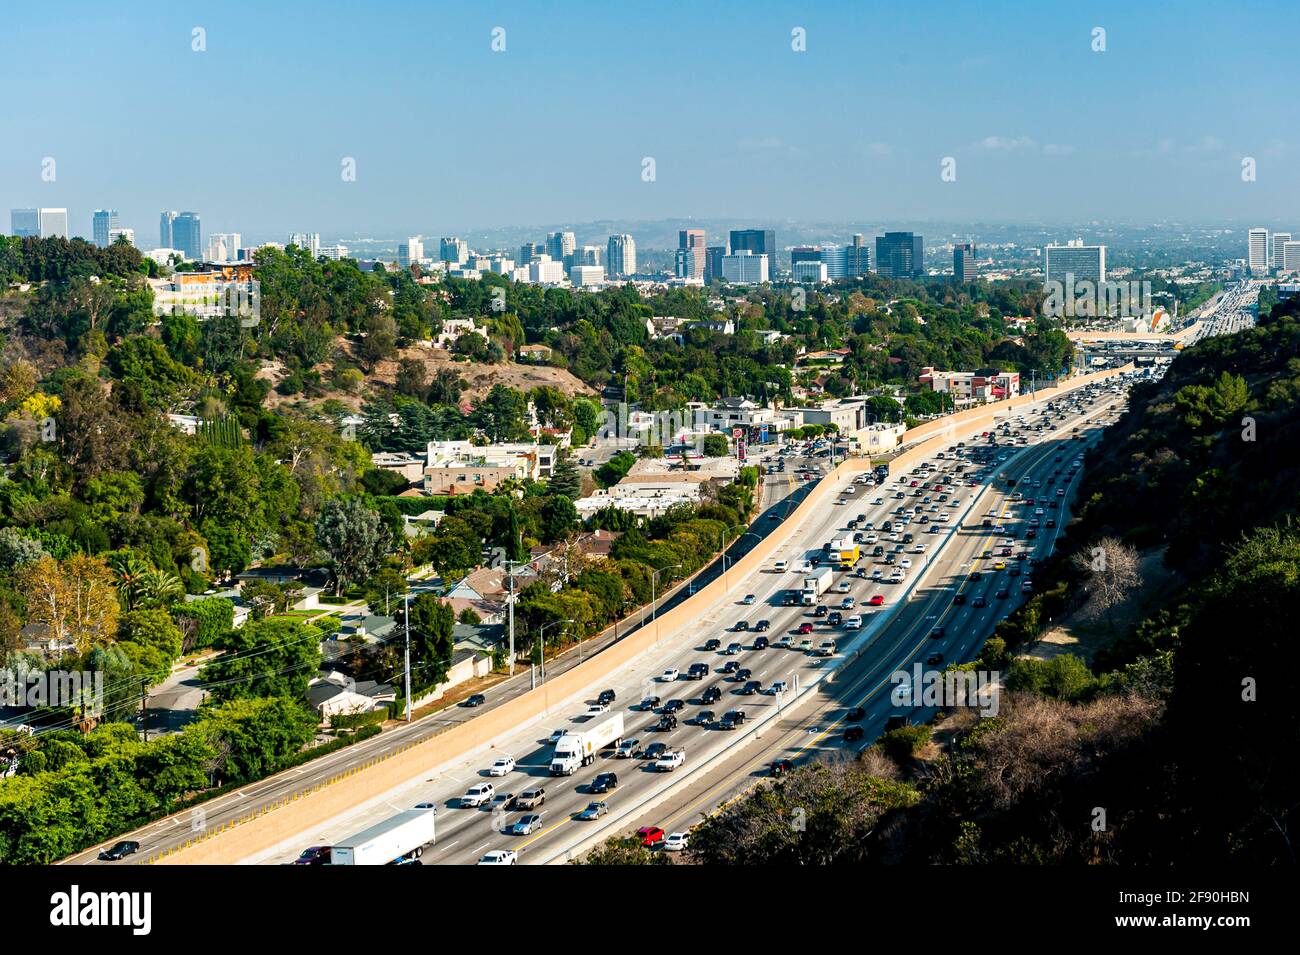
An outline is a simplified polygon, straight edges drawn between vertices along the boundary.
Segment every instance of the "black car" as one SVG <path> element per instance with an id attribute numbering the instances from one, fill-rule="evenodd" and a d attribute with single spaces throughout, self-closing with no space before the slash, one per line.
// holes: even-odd
<path id="1" fill-rule="evenodd" d="M 725 716 L 714 725 L 720 730 L 729 731 L 734 730 L 737 724 L 729 715 Z"/>
<path id="2" fill-rule="evenodd" d="M 722 646 L 719 639 L 714 638 L 707 640 L 704 646 L 704 651 L 716 651 Z"/>
<path id="3" fill-rule="evenodd" d="M 829 611 L 825 605 L 819 605 L 814 609 L 813 616 L 819 618 L 827 615 Z"/>
<path id="4" fill-rule="evenodd" d="M 687 675 L 687 680 L 702 680 L 710 671 L 710 666 L 706 663 L 694 663 L 689 668 Z"/>
<path id="5" fill-rule="evenodd" d="M 757 622 L 754 628 L 754 632 L 767 632 L 770 628 L 770 621 L 764 619 Z"/>
<path id="6" fill-rule="evenodd" d="M 727 719 L 738 725 L 744 723 L 746 719 L 746 715 L 744 710 L 733 710 L 728 712 L 724 715 L 724 719 Z"/>
<path id="7" fill-rule="evenodd" d="M 964 605 L 967 601 L 967 595 L 964 593 L 957 593 L 953 599 L 953 605 Z"/>
<path id="8" fill-rule="evenodd" d="M 899 715 L 889 716 L 884 728 L 887 732 L 892 730 L 901 728 L 909 724 L 909 720 L 907 717 Z"/>
<path id="9" fill-rule="evenodd" d="M 974 581 L 979 581 L 983 578 L 981 572 L 977 571 L 972 571 L 969 575 L 969 580 Z"/>
<path id="10" fill-rule="evenodd" d="M 740 668 L 739 662 L 735 660 L 730 660 L 725 663 L 720 672 L 725 674 L 729 674 L 733 673 Z"/>
<path id="11" fill-rule="evenodd" d="M 603 705 L 610 704 L 614 702 L 616 698 L 615 690 L 611 689 L 602 690 L 598 697 L 598 704 Z"/>
<path id="12" fill-rule="evenodd" d="M 698 712 L 693 721 L 697 726 L 707 726 L 713 723 L 717 715 L 711 710 L 703 710 Z"/>
<path id="13" fill-rule="evenodd" d="M 975 597 L 972 601 L 972 606 L 976 608 L 982 608 L 987 606 L 987 599 L 982 595 Z"/>
<path id="14" fill-rule="evenodd" d="M 616 773 L 610 772 L 604 772 L 597 775 L 591 784 L 591 793 L 604 793 L 616 788 L 618 785 L 618 778 Z"/>
<path id="15" fill-rule="evenodd" d="M 840 626 L 842 624 L 843 618 L 841 611 L 833 611 L 828 614 L 827 621 L 828 625 L 834 627 Z"/>
<path id="16" fill-rule="evenodd" d="M 654 742 L 647 746 L 642 753 L 643 758 L 647 760 L 656 760 L 660 758 L 667 749 L 667 744 L 662 742 Z"/>
<path id="17" fill-rule="evenodd" d="M 131 840 L 121 840 L 110 848 L 101 851 L 98 856 L 99 860 L 110 861 L 118 861 L 129 855 L 136 853 L 139 849 L 139 843 Z"/>
<path id="18" fill-rule="evenodd" d="M 480 706 L 486 703 L 486 697 L 482 694 L 473 694 L 461 703 L 462 706 L 471 708 Z"/>
<path id="19" fill-rule="evenodd" d="M 721 699 L 722 693 L 720 689 L 716 686 L 711 686 L 705 690 L 701 696 L 701 703 L 705 705 L 715 702 Z"/>
<path id="20" fill-rule="evenodd" d="M 661 697 L 653 695 L 644 698 L 641 702 L 641 709 L 644 711 L 649 711 L 658 707 L 661 702 Z"/>
<path id="21" fill-rule="evenodd" d="M 876 557 L 880 556 L 884 554 L 884 549 L 883 545 L 875 545 L 872 550 L 872 556 Z"/>
<path id="22" fill-rule="evenodd" d="M 761 681 L 755 680 L 748 680 L 739 692 L 743 695 L 752 695 L 760 691 L 762 687 Z"/>
<path id="23" fill-rule="evenodd" d="M 997 590 L 995 596 L 999 599 L 1007 599 L 1009 596 L 1009 591 L 1006 588 Z"/>
<path id="24" fill-rule="evenodd" d="M 743 620 L 736 623 L 733 629 L 737 632 L 747 632 L 749 629 L 749 623 Z"/>
<path id="25" fill-rule="evenodd" d="M 849 743 L 858 741 L 864 738 L 864 729 L 860 726 L 852 726 L 845 729 L 843 736 L 844 742 Z"/>
<path id="26" fill-rule="evenodd" d="M 737 682 L 746 681 L 752 676 L 752 672 L 750 668 L 742 667 L 736 670 L 732 678 Z"/>
<path id="27" fill-rule="evenodd" d="M 845 715 L 846 721 L 853 722 L 857 722 L 861 720 L 865 717 L 865 709 L 860 706 L 856 706 L 847 711 Z"/>
<path id="28" fill-rule="evenodd" d="M 671 699 L 662 705 L 661 713 L 670 715 L 678 712 L 684 708 L 685 702 L 680 699 Z"/>
<path id="29" fill-rule="evenodd" d="M 942 663 L 944 659 L 943 653 L 936 652 L 929 655 L 926 661 L 927 665 L 937 665 Z"/>
<path id="30" fill-rule="evenodd" d="M 655 731 L 666 732 L 674 730 L 678 727 L 678 721 L 676 717 L 670 714 L 662 715 L 655 727 Z"/>
<path id="31" fill-rule="evenodd" d="M 946 634 L 946 628 L 943 626 L 935 626 L 930 631 L 929 636 L 934 639 L 942 639 Z"/>
<path id="32" fill-rule="evenodd" d="M 766 649 L 769 645 L 768 637 L 760 636 L 755 639 L 753 646 L 754 650 L 761 650 Z"/>

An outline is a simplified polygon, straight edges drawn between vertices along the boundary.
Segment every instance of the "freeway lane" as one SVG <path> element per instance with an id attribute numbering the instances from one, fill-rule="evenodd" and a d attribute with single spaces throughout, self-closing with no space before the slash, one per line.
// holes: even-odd
<path id="1" fill-rule="evenodd" d="M 287 861 L 308 843 L 328 844 L 416 802 L 431 801 L 440 807 L 438 840 L 425 855 L 426 862 L 472 862 L 488 848 L 517 848 L 524 862 L 551 853 L 605 825 L 568 822 L 591 797 L 586 786 L 597 771 L 617 770 L 621 785 L 609 798 L 615 822 L 646 795 L 673 784 L 674 776 L 650 773 L 641 761 L 604 759 L 571 779 L 551 779 L 546 770 L 551 748 L 545 741 L 551 729 L 582 724 L 581 707 L 574 705 L 568 714 L 527 727 L 498 742 L 495 753 L 481 753 L 400 787 L 376 802 L 332 821 L 305 837 L 299 837 L 252 861 Z M 613 684 L 627 724 L 626 735 L 647 743 L 652 739 L 687 748 L 687 765 L 727 749 L 734 737 L 726 732 L 685 725 L 663 734 L 648 731 L 658 715 L 630 707 L 666 665 L 684 670 L 694 661 L 710 662 L 715 668 L 727 658 L 700 649 L 704 639 L 725 636 L 724 629 L 743 617 L 752 623 L 764 615 L 772 621 L 772 640 L 804 621 L 805 609 L 780 607 L 780 592 L 798 584 L 793 574 L 756 573 L 735 592 L 753 591 L 757 604 L 747 608 L 724 598 L 702 612 L 696 629 L 667 641 L 652 661 L 643 659 L 621 670 Z M 480 775 L 496 753 L 509 753 L 521 766 L 497 786 L 514 794 L 532 785 L 543 785 L 547 792 L 542 832 L 514 839 L 499 830 L 520 815 L 456 809 L 456 796 L 484 776 Z M 848 505 L 830 505 L 797 530 L 781 556 L 792 559 L 818 552 L 852 514 L 861 513 L 879 524 L 898 503 L 891 497 L 877 505 L 863 502 L 876 499 L 880 491 L 855 485 Z M 778 679 L 807 683 L 822 673 L 827 663 L 800 653 L 746 650 L 740 657 L 766 687 Z M 700 684 L 668 683 L 658 695 L 696 701 L 702 687 L 717 684 L 724 696 L 713 708 L 718 714 L 741 705 L 751 716 L 779 706 L 774 696 L 743 696 L 738 683 L 714 676 Z M 850 578 L 850 595 L 860 601 L 876 591 L 889 596 L 890 586 Z M 691 718 L 701 707 L 691 703 L 684 714 Z M 962 487 L 957 493 L 964 498 L 979 489 Z M 916 534 L 918 540 L 939 535 Z"/>

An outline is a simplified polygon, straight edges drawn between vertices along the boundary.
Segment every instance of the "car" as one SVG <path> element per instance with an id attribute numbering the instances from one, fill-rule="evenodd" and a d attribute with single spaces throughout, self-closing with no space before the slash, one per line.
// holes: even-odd
<path id="1" fill-rule="evenodd" d="M 298 857 L 292 864 L 296 865 L 321 865 L 330 864 L 332 846 L 312 846 L 302 851 Z M 108 859 L 108 854 L 125 843 L 119 843 L 112 848 L 105 850 L 99 854 L 99 859 Z M 113 857 L 113 862 L 123 856 L 119 855 Z"/>
<path id="2" fill-rule="evenodd" d="M 741 602 L 744 605 L 751 605 L 755 604 L 756 600 L 756 595 L 751 593 L 746 595 Z"/>
<path id="3" fill-rule="evenodd" d="M 982 580 L 982 573 L 979 571 L 972 571 L 968 577 L 969 580 L 975 582 Z"/>
<path id="4" fill-rule="evenodd" d="M 667 837 L 664 842 L 662 847 L 664 851 L 680 851 L 685 850 L 688 846 L 688 834 L 683 832 L 674 832 Z"/>
<path id="5" fill-rule="evenodd" d="M 461 808 L 479 808 L 490 802 L 495 795 L 495 790 L 493 785 L 489 783 L 481 783 L 470 787 L 459 799 L 458 803 Z"/>
<path id="6" fill-rule="evenodd" d="M 946 628 L 941 625 L 932 627 L 929 633 L 930 638 L 935 639 L 941 639 L 945 637 L 946 633 Z"/>
<path id="7" fill-rule="evenodd" d="M 508 811 L 515 808 L 516 798 L 514 794 L 505 792 L 497 791 L 487 805 L 490 810 Z"/>
<path id="8" fill-rule="evenodd" d="M 936 665 L 941 664 L 944 660 L 944 655 L 938 651 L 933 653 L 929 654 L 926 660 L 927 665 Z"/>
<path id="9" fill-rule="evenodd" d="M 612 689 L 606 689 L 601 691 L 598 697 L 598 702 L 604 704 L 612 704 L 616 699 L 616 692 Z"/>
<path id="10" fill-rule="evenodd" d="M 720 688 L 716 686 L 711 686 L 705 690 L 701 697 L 701 704 L 706 705 L 715 702 L 721 699 L 722 693 Z"/>
<path id="11" fill-rule="evenodd" d="M 635 738 L 631 738 L 622 740 L 615 753 L 616 758 L 633 758 L 639 746 L 639 740 Z"/>
<path id="12" fill-rule="evenodd" d="M 664 714 L 654 726 L 654 730 L 660 732 L 669 732 L 675 730 L 678 725 L 678 721 L 677 717 L 671 714 Z"/>
<path id="13" fill-rule="evenodd" d="M 704 643 L 704 651 L 715 651 L 719 649 L 721 645 L 720 640 L 715 638 L 711 638 Z"/>
<path id="14" fill-rule="evenodd" d="M 722 651 L 724 655 L 732 656 L 740 653 L 743 649 L 743 645 L 737 642 L 732 642 Z"/>
<path id="15" fill-rule="evenodd" d="M 735 725 L 743 724 L 746 720 L 746 714 L 744 710 L 733 710 L 725 712 L 723 719 L 731 722 Z"/>
<path id="16" fill-rule="evenodd" d="M 837 592 L 844 594 L 850 593 L 851 585 L 847 579 L 838 583 L 837 588 Z"/>
<path id="17" fill-rule="evenodd" d="M 663 753 L 667 751 L 667 744 L 662 742 L 655 742 L 648 745 L 642 753 L 642 758 L 651 761 L 658 759 Z"/>
<path id="18" fill-rule="evenodd" d="M 776 680 L 763 692 L 768 695 L 778 695 L 788 691 L 788 683 L 784 680 Z"/>
<path id="19" fill-rule="evenodd" d="M 514 771 L 516 767 L 516 762 L 513 757 L 505 756 L 495 760 L 491 766 L 487 771 L 487 775 L 493 777 L 503 777 Z"/>
<path id="20" fill-rule="evenodd" d="M 774 572 L 782 573 L 788 570 L 789 565 L 787 561 L 781 560 L 774 563 Z"/>
<path id="21" fill-rule="evenodd" d="M 750 668 L 740 667 L 733 673 L 733 679 L 738 682 L 742 682 L 749 679 L 752 674 Z"/>
<path id="22" fill-rule="evenodd" d="M 731 660 L 724 665 L 719 672 L 726 674 L 734 674 L 740 667 L 739 661 Z"/>
<path id="23" fill-rule="evenodd" d="M 517 853 L 512 850 L 491 850 L 483 855 L 476 864 L 479 865 L 516 865 L 518 858 Z"/>
<path id="24" fill-rule="evenodd" d="M 668 668 L 661 674 L 659 678 L 661 682 L 673 682 L 677 680 L 679 676 L 679 670 L 676 668 Z"/>
<path id="25" fill-rule="evenodd" d="M 993 569 L 998 571 L 1005 570 L 1007 565 L 1004 560 L 998 560 L 993 564 Z"/>
<path id="26" fill-rule="evenodd" d="M 541 787 L 535 787 L 524 791 L 517 797 L 516 804 L 517 808 L 521 810 L 527 810 L 537 808 L 545 803 L 545 790 Z"/>
<path id="27" fill-rule="evenodd" d="M 753 650 L 763 650 L 768 648 L 769 644 L 768 637 L 760 636 L 755 639 L 753 646 Z"/>
<path id="28" fill-rule="evenodd" d="M 780 759 L 772 761 L 769 765 L 769 772 L 771 776 L 776 777 L 782 776 L 792 771 L 794 767 L 792 761 L 788 759 Z"/>
<path id="29" fill-rule="evenodd" d="M 665 832 L 661 827 L 655 826 L 647 826 L 638 829 L 636 835 L 640 842 L 640 845 L 647 848 L 653 848 L 660 845 L 665 840 Z"/>
<path id="30" fill-rule="evenodd" d="M 1047 519 L 1045 522 L 1045 527 L 1050 529 L 1057 527 L 1055 519 Z"/>
<path id="31" fill-rule="evenodd" d="M 604 772 L 597 775 L 592 782 L 590 788 L 592 793 L 604 793 L 618 787 L 618 778 L 616 773 L 610 772 Z"/>
<path id="32" fill-rule="evenodd" d="M 757 622 L 754 627 L 754 632 L 762 633 L 768 631 L 770 628 L 770 621 L 763 619 Z"/>
<path id="33" fill-rule="evenodd" d="M 860 726 L 852 726 L 846 728 L 843 734 L 843 738 L 846 743 L 856 742 L 864 738 L 864 729 Z"/>
<path id="34" fill-rule="evenodd" d="M 868 605 L 875 607 L 883 606 L 885 601 L 883 594 L 873 594 L 868 601 Z"/>
<path id="35" fill-rule="evenodd" d="M 814 610 L 813 615 L 818 618 L 826 616 L 828 612 L 828 608 L 823 605 L 818 605 Z"/>
<path id="36" fill-rule="evenodd" d="M 691 681 L 696 681 L 701 680 L 710 673 L 710 665 L 702 662 L 698 662 L 690 665 L 687 674 L 687 679 Z"/>
<path id="37" fill-rule="evenodd" d="M 982 595 L 978 595 L 971 600 L 971 605 L 976 608 L 982 608 L 987 606 L 987 599 Z"/>
<path id="38" fill-rule="evenodd" d="M 801 635 L 813 633 L 813 624 L 809 622 L 804 622 L 799 625 L 796 630 L 796 633 Z"/>
<path id="39" fill-rule="evenodd" d="M 671 751 L 666 751 L 654 764 L 654 770 L 657 772 L 671 772 L 683 765 L 685 758 L 685 754 L 683 750 L 675 750 Z"/>
<path id="40" fill-rule="evenodd" d="M 762 690 L 762 685 L 761 681 L 755 680 L 749 680 L 744 685 L 739 692 L 743 695 L 752 695 Z"/>
<path id="41" fill-rule="evenodd" d="M 746 632 L 750 629 L 748 621 L 742 620 L 736 622 L 733 628 L 734 632 Z"/>
<path id="42" fill-rule="evenodd" d="M 858 615 L 853 615 L 848 617 L 844 624 L 844 628 L 851 631 L 860 629 L 862 626 L 862 617 Z"/>
<path id="43" fill-rule="evenodd" d="M 685 702 L 681 699 L 671 699 L 662 705 L 661 713 L 670 715 L 681 711 L 685 706 Z"/>
<path id="44" fill-rule="evenodd" d="M 827 624 L 832 627 L 841 626 L 843 619 L 843 614 L 839 611 L 832 611 L 827 618 Z"/>
<path id="45" fill-rule="evenodd" d="M 605 703 L 596 703 L 588 706 L 585 715 L 589 717 L 593 717 L 608 712 L 609 708 L 609 704 Z"/>
<path id="46" fill-rule="evenodd" d="M 819 657 L 829 657 L 834 656 L 836 649 L 836 643 L 832 640 L 822 642 L 813 655 Z"/>
<path id="47" fill-rule="evenodd" d="M 996 591 L 995 596 L 998 599 L 1007 599 L 1009 596 L 1009 590 L 1005 588 L 1001 588 Z"/>
<path id="48" fill-rule="evenodd" d="M 847 596 L 840 601 L 840 609 L 845 610 L 852 609 L 855 605 L 855 598 L 851 596 Z"/>
<path id="49" fill-rule="evenodd" d="M 480 706 L 485 704 L 486 699 L 484 694 L 472 694 L 461 703 L 462 707 L 472 708 Z"/>
<path id="50" fill-rule="evenodd" d="M 712 724 L 717 715 L 711 710 L 702 710 L 697 713 L 693 720 L 696 725 L 706 727 Z"/>
<path id="51" fill-rule="evenodd" d="M 536 831 L 541 825 L 543 816 L 539 813 L 531 813 L 523 816 L 510 827 L 509 832 L 514 835 L 520 836 L 529 835 Z"/>

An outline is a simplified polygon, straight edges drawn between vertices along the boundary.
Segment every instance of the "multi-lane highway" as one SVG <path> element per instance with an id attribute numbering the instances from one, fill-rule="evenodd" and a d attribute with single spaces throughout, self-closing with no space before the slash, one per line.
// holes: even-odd
<path id="1" fill-rule="evenodd" d="M 1254 283 L 1244 282 L 1226 288 L 1217 300 L 1212 310 L 1195 325 L 1184 340 L 1187 345 L 1191 345 L 1204 338 L 1225 334 L 1231 334 L 1254 326 L 1258 307 L 1259 285 Z"/>
<path id="2" fill-rule="evenodd" d="M 1059 534 L 1075 456 L 1123 399 L 1121 394 L 1099 385 L 1088 404 L 1067 396 L 1053 397 L 1054 411 L 1043 415 L 1043 401 L 1016 413 L 994 437 L 995 447 L 983 436 L 947 448 L 916 473 L 892 475 L 884 485 L 850 482 L 797 528 L 766 568 L 730 583 L 728 596 L 702 608 L 695 623 L 589 691 L 614 690 L 625 736 L 643 755 L 620 758 L 607 754 L 569 778 L 549 776 L 553 732 L 592 724 L 582 703 L 505 735 L 488 750 L 431 771 L 376 800 L 246 861 L 287 863 L 308 845 L 330 845 L 401 810 L 423 802 L 437 806 L 437 840 L 424 851 L 425 863 L 472 863 L 492 849 L 514 849 L 522 862 L 558 861 L 598 837 L 650 821 L 685 826 L 779 755 L 797 758 L 843 743 L 843 709 L 863 705 L 864 744 L 874 738 L 892 713 L 886 704 L 889 673 L 918 659 L 935 669 L 973 656 L 994 624 L 1019 599 L 1034 560 Z M 807 573 L 776 569 L 778 559 L 793 567 L 822 554 L 824 543 L 858 533 L 867 554 L 853 570 L 836 570 L 824 617 L 811 607 L 783 605 L 786 594 L 800 587 Z M 522 837 L 504 831 L 523 815 L 505 799 L 483 809 L 458 807 L 467 787 L 488 781 L 509 797 L 540 786 L 545 792 L 540 828 Z M 658 773 L 644 753 L 652 744 L 686 752 L 683 767 Z M 831 610 L 865 616 L 861 631 L 828 626 Z M 616 772 L 618 787 L 600 795 L 589 791 L 596 774 Z M 486 768 L 502 754 L 517 762 L 507 775 L 489 779 Z M 609 812 L 590 822 L 576 816 L 593 801 L 607 802 Z M 675 726 L 657 730 L 669 700 L 681 700 Z M 731 730 L 718 727 L 724 715 L 742 709 L 748 719 Z M 699 682 L 684 679 L 692 664 L 707 663 L 711 672 Z M 775 646 L 754 650 L 758 621 L 769 622 L 761 636 Z M 751 672 L 738 677 L 718 671 L 732 663 Z M 814 655 L 828 639 L 837 642 L 831 657 Z M 721 698 L 704 704 L 701 694 L 715 686 Z M 659 708 L 640 704 L 648 695 L 662 698 Z M 901 582 L 887 582 L 895 567 L 905 569 Z M 1036 500 L 1034 507 L 1013 499 L 1014 492 Z M 732 656 L 724 652 L 733 641 L 743 647 Z M 761 741 L 752 741 L 754 725 L 761 724 Z M 744 692 L 750 680 L 760 684 L 753 694 Z"/>

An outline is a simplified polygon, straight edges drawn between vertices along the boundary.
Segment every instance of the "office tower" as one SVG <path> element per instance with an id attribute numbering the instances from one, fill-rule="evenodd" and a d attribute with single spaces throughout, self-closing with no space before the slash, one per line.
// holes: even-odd
<path id="1" fill-rule="evenodd" d="M 163 211 L 160 216 L 160 248 L 174 248 L 173 243 L 173 232 L 174 222 L 177 215 L 176 211 Z"/>
<path id="2" fill-rule="evenodd" d="M 40 237 L 40 210 L 35 208 L 11 209 L 11 235 L 18 237 Z"/>
<path id="3" fill-rule="evenodd" d="M 579 250 L 573 251 L 573 259 L 570 267 L 580 265 L 588 266 L 601 265 L 601 260 L 602 250 L 599 246 L 589 245 L 585 245 Z"/>
<path id="4" fill-rule="evenodd" d="M 826 263 L 814 260 L 804 260 L 792 263 L 792 277 L 795 282 L 824 282 L 831 278 Z"/>
<path id="5" fill-rule="evenodd" d="M 704 280 L 706 284 L 722 278 L 722 261 L 727 253 L 726 246 L 708 246 L 705 250 Z"/>
<path id="6" fill-rule="evenodd" d="M 1284 243 L 1283 248 L 1283 259 L 1281 267 L 1284 271 L 1291 272 L 1300 271 L 1300 241 L 1291 240 Z"/>
<path id="7" fill-rule="evenodd" d="M 863 234 L 854 234 L 851 244 L 845 248 L 845 271 L 847 277 L 858 277 L 867 274 L 870 270 L 870 247 Z"/>
<path id="8" fill-rule="evenodd" d="M 319 233 L 296 232 L 288 234 L 286 245 L 293 245 L 308 252 L 313 259 L 321 256 L 321 246 Z"/>
<path id="9" fill-rule="evenodd" d="M 413 264 L 418 264 L 424 257 L 423 238 L 419 236 L 407 237 L 405 242 L 399 243 L 397 249 L 397 264 L 402 268 L 408 268 Z"/>
<path id="10" fill-rule="evenodd" d="M 636 273 L 636 246 L 633 237 L 629 234 L 618 234 L 609 236 L 607 245 L 606 266 L 608 276 L 629 277 Z"/>
<path id="11" fill-rule="evenodd" d="M 318 251 L 319 256 L 327 260 L 336 261 L 348 258 L 350 251 L 347 246 L 340 243 L 330 246 L 321 246 Z"/>
<path id="12" fill-rule="evenodd" d="M 1273 234 L 1272 239 L 1272 248 L 1273 252 L 1272 263 L 1273 268 L 1280 269 L 1284 267 L 1284 253 L 1285 245 L 1292 240 L 1292 234 L 1288 232 L 1278 232 Z"/>
<path id="13" fill-rule="evenodd" d="M 757 255 L 766 255 L 768 259 L 768 265 L 771 272 L 775 272 L 776 260 L 775 230 L 767 230 L 749 229 L 747 230 L 731 230 L 729 238 L 730 250 L 732 254 L 742 251 L 750 251 Z"/>
<path id="14" fill-rule="evenodd" d="M 734 251 L 729 255 L 723 257 L 723 280 L 735 284 L 757 284 L 769 281 L 769 257 L 765 254 L 757 254 L 747 248 L 738 252 Z"/>
<path id="15" fill-rule="evenodd" d="M 575 263 L 569 272 L 570 281 L 576 287 L 597 287 L 605 283 L 605 270 L 603 266 L 596 264 L 587 264 Z"/>
<path id="16" fill-rule="evenodd" d="M 39 219 L 40 237 L 45 238 L 60 237 L 65 239 L 69 238 L 68 216 L 66 208 L 40 208 L 39 213 Z"/>
<path id="17" fill-rule="evenodd" d="M 1067 284 L 1067 276 L 1072 276 L 1074 283 L 1086 280 L 1098 283 L 1106 282 L 1105 245 L 1087 246 L 1077 238 L 1064 245 L 1050 245 L 1044 248 L 1045 282 Z"/>
<path id="18" fill-rule="evenodd" d="M 465 263 L 469 256 L 469 249 L 466 241 L 458 237 L 443 237 L 440 241 L 440 260 L 449 264 L 460 265 Z"/>
<path id="19" fill-rule="evenodd" d="M 876 237 L 876 270 L 880 276 L 890 278 L 917 278 L 924 275 L 923 237 L 910 232 L 886 232 L 884 236 Z"/>
<path id="20" fill-rule="evenodd" d="M 215 233 L 210 236 L 207 245 L 207 261 L 221 263 L 237 261 L 238 251 L 242 243 L 240 233 Z"/>
<path id="21" fill-rule="evenodd" d="M 1266 228 L 1255 228 L 1248 231 L 1248 267 L 1254 273 L 1259 274 L 1267 271 L 1269 255 L 1268 232 Z"/>
<path id="22" fill-rule="evenodd" d="M 129 228 L 116 228 L 110 230 L 107 237 L 107 244 L 111 246 L 117 244 L 119 240 L 123 240 L 128 244 L 134 246 L 135 242 L 135 237 L 134 230 Z"/>
<path id="23" fill-rule="evenodd" d="M 546 253 L 554 260 L 562 263 L 567 270 L 575 263 L 574 255 L 576 248 L 576 236 L 573 231 L 548 233 L 544 243 Z"/>
<path id="24" fill-rule="evenodd" d="M 117 210 L 101 210 L 94 210 L 92 221 L 92 240 L 95 245 L 102 248 L 110 244 L 109 232 L 119 228 L 119 218 Z"/>
<path id="25" fill-rule="evenodd" d="M 522 268 L 538 261 L 542 255 L 547 255 L 545 249 L 536 243 L 529 242 L 521 245 L 518 264 Z"/>
<path id="26" fill-rule="evenodd" d="M 182 252 L 188 260 L 198 260 L 202 258 L 204 250 L 202 239 L 201 220 L 198 214 L 191 212 L 183 212 L 176 216 L 172 223 L 172 236 L 174 243 L 173 247 Z"/>
<path id="27" fill-rule="evenodd" d="M 961 243 L 954 245 L 953 259 L 954 263 L 954 276 L 956 281 L 964 283 L 975 279 L 978 271 L 975 261 L 975 249 L 973 243 Z"/>
<path id="28" fill-rule="evenodd" d="M 679 246 L 675 259 L 675 274 L 679 278 L 704 280 L 706 240 L 704 229 L 688 229 L 679 231 Z"/>

